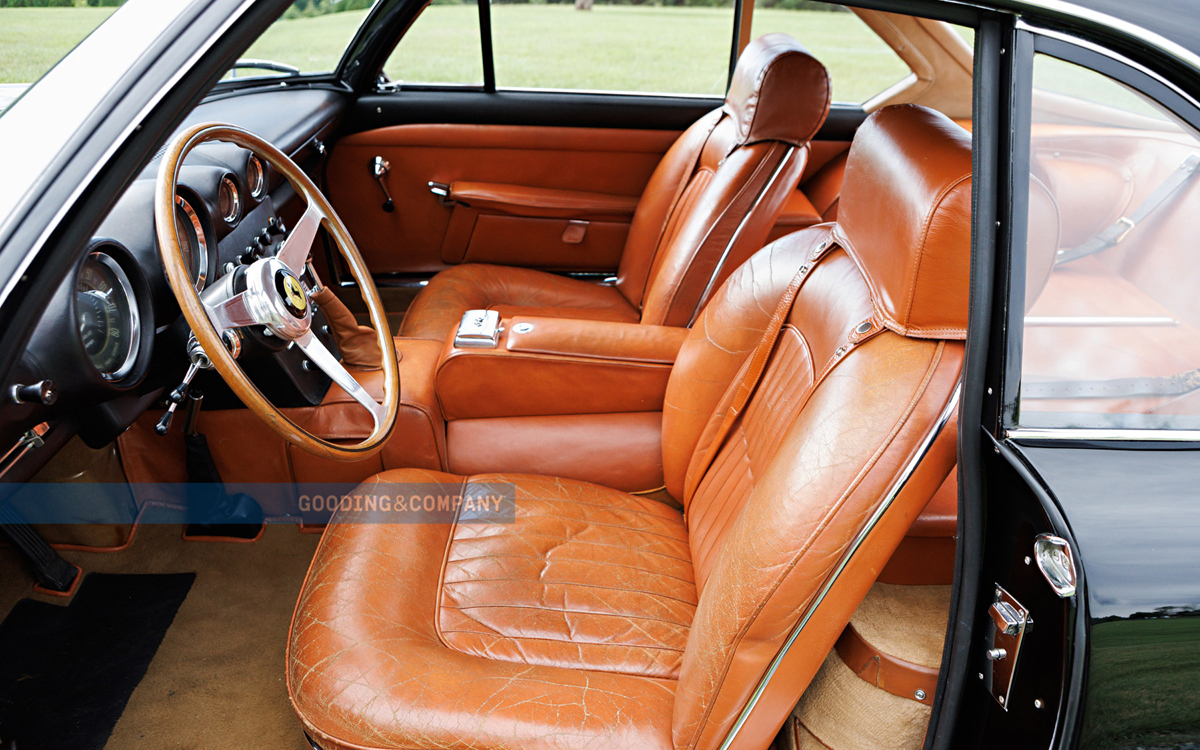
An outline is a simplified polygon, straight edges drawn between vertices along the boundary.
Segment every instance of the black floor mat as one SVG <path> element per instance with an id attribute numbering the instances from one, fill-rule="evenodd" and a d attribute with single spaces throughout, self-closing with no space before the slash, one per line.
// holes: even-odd
<path id="1" fill-rule="evenodd" d="M 195 573 L 140 575 L 90 574 L 85 578 L 70 605 L 65 607 L 27 599 L 19 602 L 0 626 L 0 734 L 6 740 L 15 739 L 19 750 L 102 750 L 135 687 L 140 682 L 193 582 Z"/>

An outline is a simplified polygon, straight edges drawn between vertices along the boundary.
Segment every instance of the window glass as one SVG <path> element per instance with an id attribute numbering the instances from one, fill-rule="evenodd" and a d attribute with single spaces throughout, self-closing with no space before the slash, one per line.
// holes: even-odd
<path id="1" fill-rule="evenodd" d="M 402 38 L 396 49 L 384 65 L 384 73 L 390 81 L 402 83 L 451 84 L 483 85 L 482 49 L 479 22 L 479 10 L 476 2 L 436 2 L 425 8 Z"/>
<path id="2" fill-rule="evenodd" d="M 1089 69 L 1041 55 L 1035 58 L 1030 162 L 1031 176 L 1029 238 L 1027 256 L 1026 309 L 1018 422 L 1023 426 L 1047 427 L 1196 428 L 1200 423 L 1200 265 L 1195 256 L 1200 197 L 1200 137 L 1150 98 Z"/>
<path id="3" fill-rule="evenodd" d="M 688 5 L 614 4 L 601 1 L 580 0 L 577 5 L 591 5 L 587 11 L 569 3 L 493 3 L 491 7 L 495 72 L 497 87 L 569 89 L 696 94 L 723 96 L 726 89 L 732 41 L 734 14 L 732 0 L 707 1 Z"/>
<path id="4" fill-rule="evenodd" d="M 115 11 L 116 7 L 74 7 L 74 0 L 44 0 L 39 7 L 4 7 L 11 4 L 0 0 L 0 112 L 67 54 Z"/>
<path id="5" fill-rule="evenodd" d="M 375 0 L 295 0 L 285 13 L 269 27 L 240 58 L 238 65 L 226 75 L 226 79 L 255 76 L 283 76 L 298 72 L 302 74 L 332 72 L 337 66 L 346 48 Z M 257 68 L 254 63 L 262 63 Z"/>
<path id="6" fill-rule="evenodd" d="M 836 101 L 861 103 L 907 77 L 911 71 L 889 46 L 854 14 L 841 6 L 810 2 L 783 1 L 773 5 L 757 3 L 753 14 L 752 39 L 773 32 L 784 32 L 798 40 L 829 70 L 832 87 L 832 98 Z M 790 10 L 785 5 L 799 7 Z"/>

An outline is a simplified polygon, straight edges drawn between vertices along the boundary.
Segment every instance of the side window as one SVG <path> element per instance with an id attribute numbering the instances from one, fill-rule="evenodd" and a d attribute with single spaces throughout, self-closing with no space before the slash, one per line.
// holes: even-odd
<path id="1" fill-rule="evenodd" d="M 1200 266 L 1195 255 L 1200 202 L 1200 136 L 1151 98 L 1091 69 L 1040 54 L 1034 57 L 1030 159 L 1029 241 L 1026 256 L 1025 312 L 1018 422 L 1022 427 L 1198 428 L 1200 422 Z"/>
<path id="2" fill-rule="evenodd" d="M 400 83 L 482 85 L 484 82 L 478 5 L 474 2 L 440 2 L 435 2 L 425 7 L 407 31 L 385 64 L 383 70 L 389 81 Z"/>
<path id="3" fill-rule="evenodd" d="M 751 38 L 774 32 L 786 33 L 799 41 L 826 66 L 830 74 L 833 101 L 862 103 L 910 75 L 911 70 L 884 41 L 854 14 L 843 6 L 801 1 L 797 2 L 757 3 L 753 15 Z"/>
<path id="4" fill-rule="evenodd" d="M 733 0 L 684 5 L 620 4 L 582 0 L 574 4 L 493 2 L 491 10 L 495 74 L 497 87 L 647 92 L 722 96 L 726 90 L 734 17 Z"/>
<path id="5" fill-rule="evenodd" d="M 274 22 L 242 56 L 237 65 L 226 75 L 226 79 L 255 76 L 276 76 L 331 72 L 335 70 L 344 52 L 375 0 L 341 0 L 335 3 L 322 0 L 295 0 L 279 19 Z"/>

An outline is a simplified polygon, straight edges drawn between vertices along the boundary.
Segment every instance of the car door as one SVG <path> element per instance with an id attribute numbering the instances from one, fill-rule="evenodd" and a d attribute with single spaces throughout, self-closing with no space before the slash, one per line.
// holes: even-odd
<path id="1" fill-rule="evenodd" d="M 781 11 L 751 25 L 751 2 L 684 10 L 603 4 L 582 12 L 567 5 L 384 3 L 375 10 L 376 42 L 351 49 L 346 69 L 382 72 L 350 77 L 360 94 L 331 150 L 326 175 L 327 192 L 375 275 L 394 284 L 425 277 L 450 265 L 466 262 L 499 263 L 603 278 L 616 272 L 637 200 L 662 156 L 684 129 L 721 104 L 736 54 L 755 35 L 784 28 L 804 40 L 807 16 L 832 17 L 841 39 L 853 38 L 884 76 L 883 82 L 863 81 L 868 93 L 845 89 L 861 101 L 907 74 L 908 68 L 886 44 L 849 12 Z M 860 103 L 837 104 L 813 149 L 800 194 L 783 216 L 775 236 L 822 220 L 834 205 L 840 184 L 840 160 L 865 112 Z M 385 28 L 400 37 L 386 41 Z"/>
<path id="2" fill-rule="evenodd" d="M 998 96 L 991 100 L 977 174 L 996 175 L 980 188 L 980 211 L 995 203 L 995 239 L 978 237 L 977 336 L 964 409 L 961 454 L 963 535 L 959 563 L 961 594 L 947 658 L 957 663 L 946 683 L 954 710 L 943 710 L 939 739 L 974 746 L 1041 746 L 1095 748 L 1184 745 L 1200 739 L 1200 500 L 1200 304 L 1195 234 L 1200 210 L 1200 106 L 1166 78 L 1092 40 L 1038 27 L 1000 21 L 984 30 Z M 980 287 L 994 280 L 991 301 Z M 946 715 L 957 714 L 952 733 Z"/>

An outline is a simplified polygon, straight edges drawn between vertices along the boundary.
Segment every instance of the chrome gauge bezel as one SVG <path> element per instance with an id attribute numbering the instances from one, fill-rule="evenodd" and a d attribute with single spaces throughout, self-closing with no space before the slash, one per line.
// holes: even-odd
<path id="1" fill-rule="evenodd" d="M 222 218 L 228 225 L 232 226 L 236 225 L 241 216 L 241 196 L 237 184 L 229 174 L 222 177 L 219 187 L 218 200 L 218 209 L 219 213 L 222 200 L 222 194 L 228 194 L 232 200 L 232 206 L 228 212 L 221 212 Z"/>
<path id="2" fill-rule="evenodd" d="M 250 195 L 256 200 L 260 200 L 264 197 L 266 190 L 266 168 L 260 159 L 252 153 L 249 157 L 247 167 L 247 183 Z"/>
<path id="3" fill-rule="evenodd" d="M 196 277 L 193 282 L 197 292 L 202 291 L 205 287 L 209 269 L 210 259 L 206 236 L 198 214 L 186 199 L 177 194 L 175 198 L 176 205 L 182 210 L 194 229 L 198 255 Z"/>
<path id="4" fill-rule="evenodd" d="M 134 289 L 127 273 L 113 257 L 102 251 L 97 250 L 89 253 L 85 261 L 94 260 L 111 270 L 126 299 L 130 315 L 129 319 L 131 344 L 125 358 L 117 369 L 110 373 L 105 373 L 95 366 L 90 357 L 86 359 L 104 380 L 111 382 L 120 381 L 131 373 L 137 361 L 141 342 L 141 315 Z"/>

